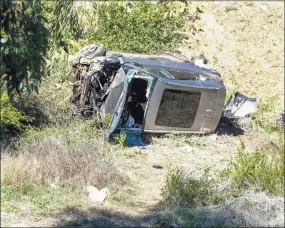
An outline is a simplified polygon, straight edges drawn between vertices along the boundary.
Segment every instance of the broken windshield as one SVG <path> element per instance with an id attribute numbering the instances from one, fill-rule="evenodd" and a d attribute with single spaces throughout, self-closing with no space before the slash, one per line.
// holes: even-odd
<path id="1" fill-rule="evenodd" d="M 145 70 L 150 71 L 156 74 L 161 77 L 170 79 L 174 79 L 176 78 L 165 69 L 166 68 L 161 67 L 145 66 L 143 66 L 143 67 Z"/>
<path id="2" fill-rule="evenodd" d="M 181 70 L 168 68 L 166 69 L 162 67 L 150 66 L 143 66 L 143 68 L 156 74 L 161 77 L 170 79 L 187 80 L 206 80 L 206 76 L 202 75 L 198 73 L 193 73 L 195 72 Z"/>
<path id="3" fill-rule="evenodd" d="M 158 75 L 156 76 L 170 79 L 175 79 L 175 77 L 171 74 L 164 68 L 162 67 L 158 67 L 144 66 L 139 64 L 135 64 L 135 66 L 137 66 L 142 69 L 141 70 L 137 69 L 134 69 L 132 66 L 125 64 L 124 63 L 123 67 L 126 75 L 133 75 L 138 73 L 144 75 L 149 75 L 153 76 L 153 74 Z"/>
<path id="4" fill-rule="evenodd" d="M 199 81 L 199 80 L 204 81 L 211 80 L 211 78 L 200 73 L 196 73 L 196 72 L 182 70 L 169 68 L 165 68 L 160 66 L 150 66 L 137 64 L 131 65 L 133 63 L 128 63 L 130 64 L 124 64 L 123 67 L 127 76 L 128 75 L 130 74 L 134 75 L 138 73 L 144 75 L 149 75 L 154 77 L 155 76 L 168 79 L 184 80 L 188 80 Z"/>

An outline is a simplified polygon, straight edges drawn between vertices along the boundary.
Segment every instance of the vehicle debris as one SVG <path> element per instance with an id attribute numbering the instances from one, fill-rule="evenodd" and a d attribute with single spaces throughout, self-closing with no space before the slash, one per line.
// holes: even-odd
<path id="1" fill-rule="evenodd" d="M 73 94 L 71 100 L 77 107 L 77 115 L 84 118 L 96 117 L 101 125 L 106 115 L 110 115 L 111 119 L 106 134 L 107 140 L 113 133 L 124 132 L 134 132 L 140 134 L 144 132 L 155 133 L 179 132 L 184 133 L 203 133 L 214 132 L 220 120 L 221 116 L 233 120 L 250 117 L 252 113 L 256 112 L 256 99 L 247 97 L 239 93 L 233 95 L 224 107 L 226 89 L 219 73 L 207 66 L 206 58 L 201 57 L 199 66 L 181 55 L 167 51 L 154 54 L 118 53 L 106 51 L 103 45 L 96 45 L 92 44 L 81 49 L 70 61 L 75 71 L 75 75 L 77 80 L 73 87 Z"/>

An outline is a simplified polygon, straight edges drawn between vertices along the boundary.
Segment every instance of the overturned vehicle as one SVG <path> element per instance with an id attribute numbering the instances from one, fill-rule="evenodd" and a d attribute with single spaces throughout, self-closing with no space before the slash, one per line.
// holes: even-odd
<path id="1" fill-rule="evenodd" d="M 225 104 L 226 89 L 219 73 L 214 70 L 199 66 L 181 55 L 167 51 L 155 54 L 139 54 L 107 52 L 102 45 L 89 45 L 82 49 L 72 58 L 71 63 L 75 70 L 77 81 L 74 85 L 73 94 L 71 101 L 76 105 L 78 115 L 85 118 L 96 116 L 99 123 L 109 114 L 110 120 L 106 135 L 108 139 L 114 133 L 124 130 L 139 132 L 158 133 L 178 132 L 185 133 L 205 133 L 214 132 L 222 116 L 231 119 L 245 118 L 256 111 L 256 100 L 237 93 Z"/>

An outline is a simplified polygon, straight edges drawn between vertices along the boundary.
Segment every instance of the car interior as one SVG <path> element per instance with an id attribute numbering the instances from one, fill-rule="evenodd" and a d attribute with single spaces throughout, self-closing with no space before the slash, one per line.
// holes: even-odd
<path id="1" fill-rule="evenodd" d="M 149 95 L 151 84 L 151 77 L 146 76 L 142 75 L 134 75 L 129 85 L 129 87 L 125 105 L 121 120 L 120 128 L 142 128 L 145 112 L 146 105 L 149 99 Z"/>

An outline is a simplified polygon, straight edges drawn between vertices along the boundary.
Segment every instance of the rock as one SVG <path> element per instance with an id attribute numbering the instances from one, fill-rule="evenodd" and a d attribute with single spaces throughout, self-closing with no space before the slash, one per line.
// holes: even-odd
<path id="1" fill-rule="evenodd" d="M 216 141 L 217 139 L 217 134 L 213 134 L 209 136 L 209 139 L 212 141 Z"/>
<path id="2" fill-rule="evenodd" d="M 99 190 L 95 187 L 91 186 L 87 186 L 87 190 L 89 198 L 94 202 L 98 202 L 102 203 L 105 199 L 107 196 L 107 192 L 108 190 L 106 188 Z"/>
<path id="3" fill-rule="evenodd" d="M 55 189 L 56 187 L 57 189 L 57 184 L 56 186 L 53 182 L 52 184 L 51 182 L 50 187 Z"/>

